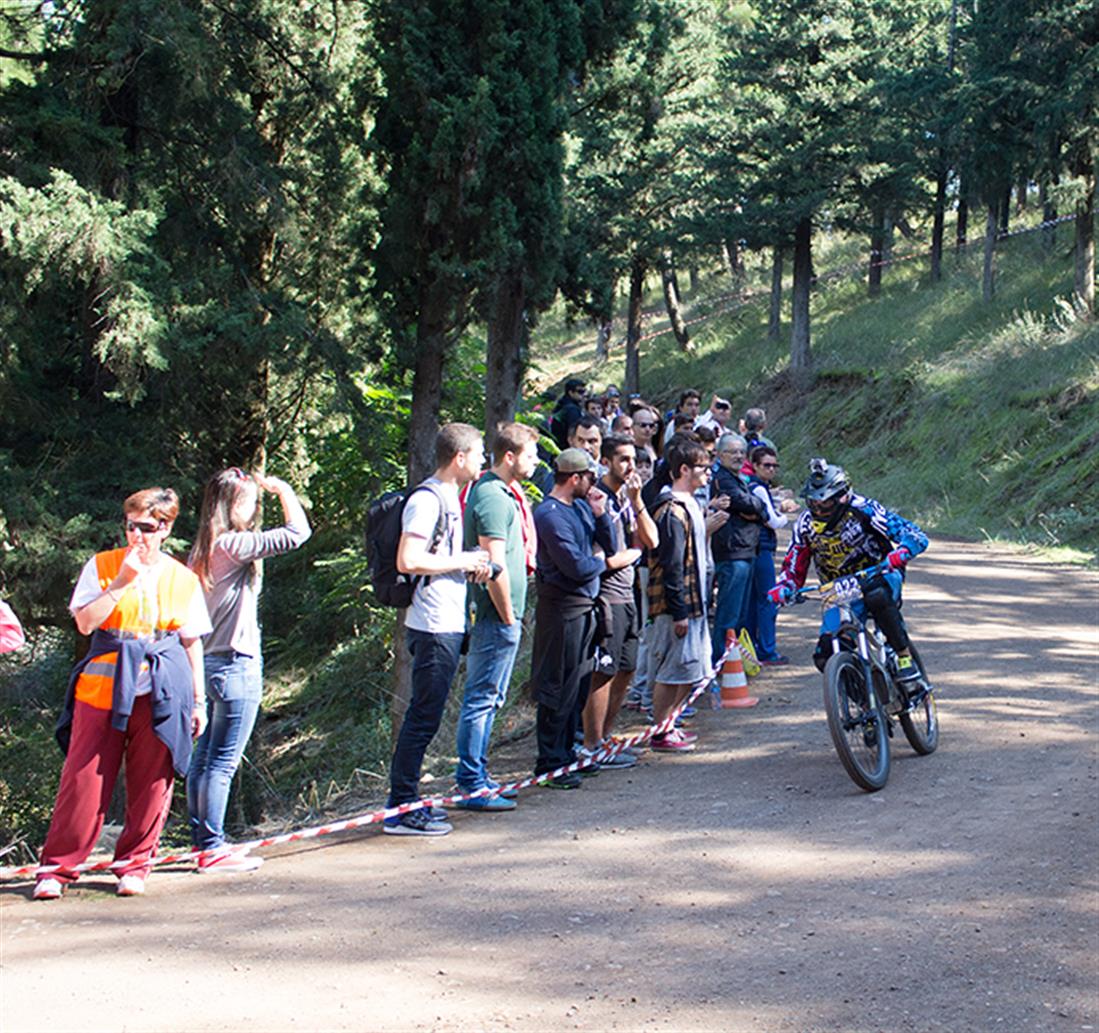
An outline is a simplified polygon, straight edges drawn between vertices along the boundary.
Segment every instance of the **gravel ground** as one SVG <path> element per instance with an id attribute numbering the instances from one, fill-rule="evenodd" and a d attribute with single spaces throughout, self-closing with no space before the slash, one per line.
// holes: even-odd
<path id="1" fill-rule="evenodd" d="M 699 713 L 697 753 L 651 756 L 630 772 L 605 772 L 571 793 L 529 789 L 512 814 L 456 814 L 454 834 L 432 841 L 387 838 L 371 830 L 273 851 L 257 873 L 233 876 L 157 870 L 143 899 L 116 899 L 111 878 L 89 878 L 56 903 L 31 903 L 29 883 L 0 886 L 0 1027 L 4 1030 L 742 1030 L 1091 1030 L 1099 1025 L 1097 674 L 1099 670 L 1099 576 L 990 548 L 940 539 L 911 568 L 905 613 L 938 689 L 942 736 L 938 753 L 918 758 L 898 733 L 890 782 L 880 794 L 864 795 L 846 777 L 833 751 L 822 711 L 819 677 L 806 661 L 816 634 L 816 611 L 807 605 L 781 616 L 780 644 L 797 662 L 753 680 L 756 709 Z M 513 743 L 496 762 L 498 774 L 525 773 L 533 743 Z"/>

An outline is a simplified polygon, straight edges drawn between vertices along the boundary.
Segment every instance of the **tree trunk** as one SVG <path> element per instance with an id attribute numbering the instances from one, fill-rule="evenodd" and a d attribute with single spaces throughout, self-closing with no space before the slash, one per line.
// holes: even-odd
<path id="1" fill-rule="evenodd" d="M 630 277 L 624 382 L 624 390 L 627 395 L 640 393 L 640 381 L 639 344 L 641 334 L 642 300 L 646 268 L 644 259 L 635 256 L 631 264 Z"/>
<path id="2" fill-rule="evenodd" d="M 1039 188 L 1039 203 L 1041 207 L 1043 227 L 1042 234 L 1042 246 L 1047 253 L 1052 251 L 1056 244 L 1056 226 L 1053 224 L 1057 217 L 1056 207 L 1049 198 L 1048 186 L 1044 181 Z"/>
<path id="3" fill-rule="evenodd" d="M 596 349 L 596 362 L 599 364 L 605 363 L 609 357 L 609 349 L 613 326 L 611 320 L 606 320 L 599 323 L 597 330 Z"/>
<path id="4" fill-rule="evenodd" d="M 252 378 L 246 387 L 246 396 L 244 400 L 243 423 L 235 444 L 241 462 L 248 469 L 262 473 L 266 472 L 267 444 L 270 429 L 269 415 L 270 363 L 265 356 L 259 362 Z"/>
<path id="5" fill-rule="evenodd" d="M 408 438 L 408 483 L 417 484 L 435 471 L 434 448 L 438 430 L 443 378 L 447 349 L 447 337 L 444 325 L 435 315 L 442 311 L 440 299 L 430 289 L 421 293 L 420 317 L 416 337 L 416 354 L 413 372 L 412 398 Z M 404 639 L 404 609 L 396 612 L 394 635 L 393 693 L 390 700 L 391 736 L 395 743 L 411 698 L 411 665 Z"/>
<path id="6" fill-rule="evenodd" d="M 796 227 L 793 263 L 791 354 L 791 369 L 795 376 L 795 382 L 802 385 L 807 384 L 812 363 L 810 341 L 810 282 L 812 274 L 812 258 L 811 251 L 812 229 L 811 218 L 805 217 Z"/>
<path id="7" fill-rule="evenodd" d="M 699 269 L 697 263 L 692 263 L 688 268 L 690 290 L 692 295 L 697 291 L 699 280 Z"/>
<path id="8" fill-rule="evenodd" d="M 490 446 L 497 424 L 513 421 L 520 396 L 529 329 L 525 311 L 525 286 L 521 271 L 514 270 L 499 277 L 495 290 L 492 311 L 487 331 L 485 402 L 485 430 L 486 444 Z"/>
<path id="9" fill-rule="evenodd" d="M 784 259 L 784 249 L 780 246 L 775 246 L 773 252 L 768 329 L 768 340 L 779 340 L 781 333 L 781 320 L 782 286 Z"/>
<path id="10" fill-rule="evenodd" d="M 1009 231 L 1009 224 L 1011 207 L 1012 193 L 1011 187 L 1009 185 L 1005 190 L 1000 202 L 998 212 L 1000 225 L 999 228 L 1000 235 L 1006 236 Z"/>
<path id="11" fill-rule="evenodd" d="M 1024 178 L 1017 183 L 1016 188 L 1015 210 L 1017 214 L 1021 214 L 1025 211 L 1027 203 L 1028 181 Z"/>
<path id="12" fill-rule="evenodd" d="M 956 252 L 961 253 L 965 248 L 967 244 L 967 232 L 969 208 L 967 200 L 963 197 L 959 199 L 958 207 L 956 231 Z"/>
<path id="13" fill-rule="evenodd" d="M 660 269 L 665 303 L 675 338 L 681 349 L 686 352 L 691 352 L 693 348 L 680 305 L 672 257 L 670 252 L 665 252 L 661 258 Z"/>
<path id="14" fill-rule="evenodd" d="M 939 168 L 936 179 L 930 261 L 930 273 L 932 281 L 936 282 L 942 279 L 942 263 L 947 177 L 947 172 L 944 159 L 940 151 Z"/>
<path id="15" fill-rule="evenodd" d="M 1081 171 L 1084 179 L 1085 193 L 1077 202 L 1075 213 L 1075 231 L 1074 252 L 1075 264 L 1074 289 L 1077 305 L 1090 318 L 1095 317 L 1095 238 L 1094 229 L 1096 182 L 1096 174 L 1094 162 L 1089 155 L 1085 166 Z"/>
<path id="16" fill-rule="evenodd" d="M 885 222 L 884 211 L 879 209 L 874 212 L 870 241 L 870 251 L 868 271 L 868 296 L 873 297 L 880 295 L 881 289 L 882 268 L 884 259 Z"/>
<path id="17" fill-rule="evenodd" d="M 998 214 L 996 205 L 989 203 L 987 211 L 986 227 L 984 243 L 984 255 L 982 289 L 983 299 L 987 302 L 992 300 L 994 293 L 994 272 L 993 259 L 997 233 Z"/>
<path id="18" fill-rule="evenodd" d="M 723 257 L 735 292 L 740 293 L 744 288 L 745 269 L 738 243 L 724 238 L 722 244 Z"/>

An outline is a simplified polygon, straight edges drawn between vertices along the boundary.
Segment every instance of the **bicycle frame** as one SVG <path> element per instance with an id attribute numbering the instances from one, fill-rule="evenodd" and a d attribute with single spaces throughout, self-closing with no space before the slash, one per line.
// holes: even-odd
<path id="1" fill-rule="evenodd" d="M 824 606 L 822 623 L 824 632 L 831 636 L 833 655 L 843 651 L 842 633 L 845 628 L 854 629 L 856 645 L 854 653 L 860 660 L 869 694 L 869 710 L 886 709 L 893 701 L 893 673 L 890 668 L 890 655 L 892 651 L 877 629 L 870 627 L 867 621 L 859 619 L 854 612 L 850 600 L 837 602 L 830 607 L 825 600 L 821 600 Z M 885 686 L 885 699 L 879 699 L 878 685 Z M 834 582 L 820 587 L 822 593 L 838 583 Z M 874 677 L 875 670 L 880 674 L 880 680 Z M 856 583 L 856 588 L 861 598 L 861 589 Z"/>
<path id="2" fill-rule="evenodd" d="M 890 568 L 883 563 L 817 586 L 799 590 L 796 601 L 803 601 L 806 595 L 814 592 L 819 594 L 822 607 L 822 630 L 831 636 L 833 654 L 843 651 L 842 632 L 845 627 L 854 629 L 856 642 L 855 654 L 859 657 L 870 696 L 868 701 L 870 710 L 885 710 L 897 704 L 904 705 L 902 695 L 894 692 L 895 661 L 892 650 L 876 627 L 870 627 L 868 620 L 857 617 L 851 604 L 862 599 L 864 581 Z M 884 699 L 880 698 L 879 685 L 884 686 Z M 880 676 L 880 680 L 874 677 L 875 670 Z"/>

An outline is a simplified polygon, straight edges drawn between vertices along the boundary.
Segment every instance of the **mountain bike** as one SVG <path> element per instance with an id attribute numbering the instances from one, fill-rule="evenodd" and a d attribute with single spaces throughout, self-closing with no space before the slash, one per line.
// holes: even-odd
<path id="1" fill-rule="evenodd" d="M 799 589 L 794 598 L 800 603 L 813 593 L 819 596 L 823 613 L 823 632 L 831 638 L 832 653 L 823 669 L 824 701 L 829 730 L 838 756 L 851 779 L 868 793 L 882 789 L 888 780 L 891 759 L 889 741 L 894 735 L 894 720 L 899 722 L 911 747 L 920 755 L 933 753 L 939 742 L 939 725 L 933 689 L 915 645 L 909 649 L 920 674 L 917 682 L 899 682 L 896 654 L 875 627 L 858 618 L 851 605 L 862 598 L 864 582 L 889 568 L 884 563 L 831 582 Z"/>

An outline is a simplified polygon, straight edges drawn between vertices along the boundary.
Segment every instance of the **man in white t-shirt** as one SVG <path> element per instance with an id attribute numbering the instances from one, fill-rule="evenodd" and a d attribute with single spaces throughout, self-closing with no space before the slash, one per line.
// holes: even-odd
<path id="1" fill-rule="evenodd" d="M 458 666 L 466 625 L 467 575 L 483 584 L 492 573 L 486 550 L 462 551 L 462 518 L 458 491 L 478 476 L 485 456 L 481 433 L 470 424 L 452 423 L 443 426 L 436 437 L 436 472 L 409 495 L 402 516 L 402 534 L 397 548 L 396 565 L 399 571 L 419 578 L 405 621 L 408 648 L 412 656 L 411 699 L 402 724 L 391 763 L 389 808 L 420 799 L 418 786 L 423 757 L 440 724 L 450 686 Z M 424 808 L 386 819 L 383 832 L 394 835 L 445 835 L 452 827 Z"/>
<path id="2" fill-rule="evenodd" d="M 732 407 L 730 401 L 713 393 L 709 409 L 695 420 L 695 430 L 703 426 L 707 426 L 714 430 L 716 436 L 720 437 L 725 431 L 732 415 Z"/>

